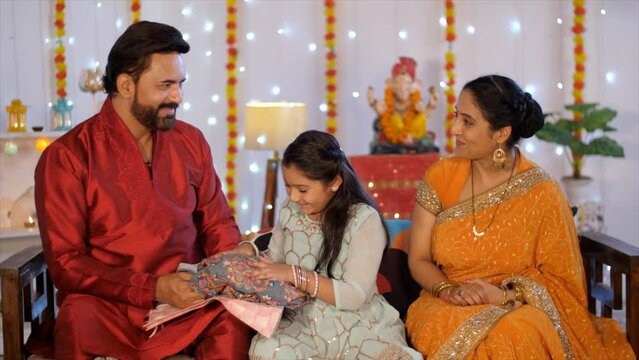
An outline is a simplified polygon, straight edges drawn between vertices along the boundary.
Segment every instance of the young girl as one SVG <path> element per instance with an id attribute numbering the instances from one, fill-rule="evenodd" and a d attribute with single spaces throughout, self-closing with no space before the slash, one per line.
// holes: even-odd
<path id="1" fill-rule="evenodd" d="M 265 279 L 288 281 L 309 294 L 312 298 L 295 317 L 282 319 L 274 336 L 267 338 L 258 334 L 253 339 L 249 353 L 251 359 L 379 359 L 422 359 L 421 355 L 407 346 L 404 334 L 404 326 L 397 312 L 377 291 L 376 277 L 388 236 L 379 213 L 373 201 L 364 190 L 335 138 L 329 134 L 317 131 L 306 131 L 287 147 L 283 157 L 283 172 L 288 198 L 281 208 L 269 247 L 268 256 L 259 262 L 252 275 Z"/>

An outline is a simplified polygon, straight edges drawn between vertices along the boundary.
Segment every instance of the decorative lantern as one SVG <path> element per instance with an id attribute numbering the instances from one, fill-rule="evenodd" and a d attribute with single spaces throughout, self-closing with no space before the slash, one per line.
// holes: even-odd
<path id="1" fill-rule="evenodd" d="M 13 99 L 9 105 L 5 107 L 7 114 L 7 132 L 26 132 L 26 113 L 27 109 L 25 105 L 18 99 Z"/>
<path id="2" fill-rule="evenodd" d="M 59 99 L 52 107 L 53 112 L 52 129 L 55 130 L 70 130 L 73 126 L 71 115 L 71 113 L 73 106 L 69 103 L 71 102 L 64 99 Z"/>

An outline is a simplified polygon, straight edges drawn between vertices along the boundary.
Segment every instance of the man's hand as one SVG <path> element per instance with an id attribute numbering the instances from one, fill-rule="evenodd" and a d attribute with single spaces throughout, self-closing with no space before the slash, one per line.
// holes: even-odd
<path id="1" fill-rule="evenodd" d="M 184 308 L 204 299 L 205 296 L 195 291 L 187 282 L 191 279 L 192 275 L 186 272 L 178 272 L 163 275 L 158 278 L 155 291 L 155 299 L 160 302 L 165 303 L 178 308 Z"/>

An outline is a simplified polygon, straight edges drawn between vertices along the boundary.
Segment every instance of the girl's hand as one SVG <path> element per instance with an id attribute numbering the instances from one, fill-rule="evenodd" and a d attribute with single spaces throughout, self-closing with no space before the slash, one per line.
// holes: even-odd
<path id="1" fill-rule="evenodd" d="M 261 257 L 256 261 L 254 263 L 255 269 L 251 271 L 249 275 L 261 280 L 277 280 L 289 282 L 293 283 L 294 282 L 292 270 L 290 265 L 284 264 L 274 263 L 268 258 Z"/>
<path id="2" fill-rule="evenodd" d="M 474 282 L 470 281 L 455 286 L 445 289 L 444 300 L 451 303 L 461 306 L 465 306 L 480 305 L 489 303 L 490 298 L 484 287 Z M 497 290 L 501 291 L 498 287 Z"/>

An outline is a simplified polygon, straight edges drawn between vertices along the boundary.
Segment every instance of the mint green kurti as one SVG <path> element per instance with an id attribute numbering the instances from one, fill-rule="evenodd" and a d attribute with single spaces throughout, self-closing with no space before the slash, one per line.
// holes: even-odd
<path id="1" fill-rule="evenodd" d="M 311 299 L 294 318 L 283 317 L 275 334 L 269 339 L 258 334 L 253 339 L 249 353 L 250 359 L 422 359 L 421 355 L 406 345 L 404 325 L 399 318 L 399 313 L 377 292 L 376 277 L 386 243 L 383 225 L 376 211 L 368 205 L 359 204 L 352 207 L 341 250 L 332 268 L 336 305 L 331 305 L 315 298 Z M 267 255 L 275 262 L 299 265 L 306 270 L 315 270 L 323 240 L 319 222 L 313 221 L 300 211 L 298 206 L 291 202 L 285 202 L 280 211 L 279 220 L 274 229 Z M 321 275 L 328 276 L 325 266 L 321 271 Z"/>

